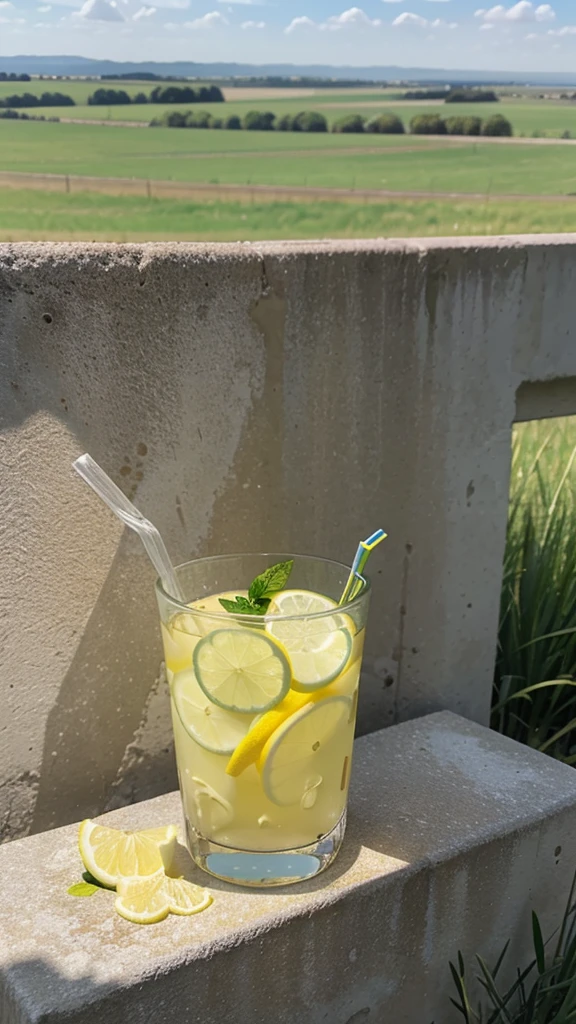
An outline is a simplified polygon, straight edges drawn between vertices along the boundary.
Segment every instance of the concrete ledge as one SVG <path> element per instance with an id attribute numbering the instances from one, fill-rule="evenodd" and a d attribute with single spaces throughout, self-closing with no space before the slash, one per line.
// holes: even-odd
<path id="1" fill-rule="evenodd" d="M 81 875 L 74 825 L 8 844 L 0 849 L 0 1019 L 3 1024 L 115 1024 L 173 1024 L 174 1020 L 194 1024 L 347 1024 L 366 1019 L 397 1024 L 450 1024 L 448 958 L 478 950 L 491 960 L 511 936 L 510 969 L 529 955 L 529 911 L 536 906 L 547 932 L 553 927 L 565 899 L 576 855 L 576 771 L 449 713 L 440 713 L 357 740 L 349 831 L 341 856 L 329 873 L 299 886 L 269 893 L 240 890 L 215 882 L 213 907 L 196 918 L 175 918 L 144 929 L 131 925 L 113 913 L 113 896 L 102 890 L 89 899 L 70 898 L 65 891 Z M 173 793 L 105 815 L 106 823 L 131 828 L 180 819 L 179 795 Z"/>

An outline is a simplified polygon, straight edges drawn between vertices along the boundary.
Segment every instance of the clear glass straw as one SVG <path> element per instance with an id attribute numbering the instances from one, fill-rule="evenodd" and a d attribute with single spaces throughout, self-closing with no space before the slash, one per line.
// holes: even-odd
<path id="1" fill-rule="evenodd" d="M 85 453 L 73 462 L 73 468 L 122 522 L 138 534 L 158 574 L 167 593 L 183 603 L 184 598 L 165 545 L 158 530 L 150 521 L 146 519 L 89 454 Z"/>

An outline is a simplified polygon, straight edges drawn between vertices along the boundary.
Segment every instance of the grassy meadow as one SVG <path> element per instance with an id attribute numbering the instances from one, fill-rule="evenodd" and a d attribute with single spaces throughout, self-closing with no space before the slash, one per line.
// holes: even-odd
<path id="1" fill-rule="evenodd" d="M 543 198 L 576 195 L 576 151 L 572 146 L 441 139 L 413 136 L 297 133 L 147 128 L 147 119 L 175 106 L 136 105 L 111 107 L 86 107 L 87 97 L 99 86 L 149 93 L 159 82 L 34 81 L 27 83 L 0 82 L 0 98 L 12 93 L 54 91 L 69 93 L 80 105 L 75 108 L 36 108 L 33 113 L 85 119 L 86 123 L 52 123 L 0 120 L 0 239 L 62 238 L 110 240 L 181 239 L 234 239 L 465 235 L 576 231 L 576 203 Z M 225 89 L 227 103 L 200 106 L 222 113 L 244 114 L 249 109 L 271 109 L 278 114 L 318 108 L 331 120 L 346 113 L 362 112 L 366 117 L 391 108 L 407 121 L 416 113 L 440 111 L 444 116 L 505 114 L 523 134 L 559 135 L 570 129 L 576 138 L 576 102 L 538 99 L 535 90 L 522 90 L 518 96 L 503 95 L 501 104 L 448 104 L 400 101 L 398 89 L 275 89 L 241 87 Z M 226 191 L 226 186 L 286 188 L 286 195 L 238 195 Z M 300 197 L 289 190 L 314 187 L 327 194 Z M 399 194 L 377 199 L 359 194 L 365 189 Z M 141 128 L 113 124 L 123 119 L 140 120 Z M 193 192 L 194 185 L 216 186 L 212 193 Z M 173 182 L 174 195 L 163 189 L 154 182 Z M 82 178 L 121 179 L 117 182 L 82 182 Z M 35 175 L 33 183 L 17 179 L 20 172 Z M 333 189 L 347 190 L 345 200 L 329 193 Z M 110 118 L 110 126 L 89 121 Z M 69 176 L 68 195 L 62 177 Z"/>
<path id="2" fill-rule="evenodd" d="M 201 200 L 110 195 L 87 192 L 71 193 L 0 189 L 0 241 L 41 240 L 143 241 L 150 240 L 245 240 L 326 238 L 419 237 L 533 233 L 552 231 L 576 231 L 576 204 L 499 201 L 485 203 L 441 200 L 403 200 L 380 202 L 337 202 L 327 199 L 317 202 Z"/>
<path id="3" fill-rule="evenodd" d="M 576 534 L 576 417 L 518 424 L 514 431 L 511 483 L 511 496 L 501 609 L 498 658 L 496 668 L 492 725 L 516 739 L 576 766 L 576 551 L 574 541 Z"/>
<path id="4" fill-rule="evenodd" d="M 33 122 L 0 121 L 0 171 L 166 180 L 192 182 L 332 188 L 489 194 L 560 195 L 576 194 L 576 158 L 573 146 L 519 144 L 434 142 L 413 137 L 218 131 L 208 129 L 130 128 Z"/>

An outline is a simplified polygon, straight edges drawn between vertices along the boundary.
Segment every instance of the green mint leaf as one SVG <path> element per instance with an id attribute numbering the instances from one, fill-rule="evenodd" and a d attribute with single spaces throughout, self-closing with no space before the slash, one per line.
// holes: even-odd
<path id="1" fill-rule="evenodd" d="M 67 890 L 67 894 L 77 897 L 87 897 L 91 896 L 99 890 L 99 886 L 83 881 L 73 885 Z"/>
<path id="2" fill-rule="evenodd" d="M 251 601 L 256 602 L 264 598 L 269 598 L 275 593 L 283 589 L 287 582 L 293 567 L 293 560 L 289 560 L 285 562 L 277 563 L 255 578 L 252 583 L 249 590 L 249 597 Z"/>
<path id="3" fill-rule="evenodd" d="M 258 606 L 245 597 L 237 596 L 235 600 L 223 599 L 219 599 L 219 601 L 226 611 L 233 614 L 254 615 L 262 614 Z"/>

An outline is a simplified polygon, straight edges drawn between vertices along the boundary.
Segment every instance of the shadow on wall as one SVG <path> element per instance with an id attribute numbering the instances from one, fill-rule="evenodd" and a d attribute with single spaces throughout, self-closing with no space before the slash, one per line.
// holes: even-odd
<path id="1" fill-rule="evenodd" d="M 162 531 L 177 561 L 205 551 L 212 502 L 219 487 L 226 487 L 230 465 L 250 400 L 262 340 L 249 318 L 250 300 L 261 288 L 261 261 L 256 253 L 246 253 L 238 280 L 231 279 L 226 294 L 239 316 L 222 325 L 222 266 L 202 257 L 153 263 L 143 251 L 120 250 L 111 257 L 105 247 L 91 253 L 92 272 L 68 249 L 62 258 L 21 260 L 20 273 L 0 274 L 0 308 L 2 316 L 2 428 L 8 441 L 15 437 L 13 494 L 33 509 L 40 553 L 32 568 L 30 554 L 24 568 L 30 576 L 34 571 L 44 600 L 29 598 L 21 614 L 30 618 L 29 649 L 45 654 L 26 666 L 26 675 L 43 678 L 42 707 L 50 693 L 41 760 L 33 741 L 26 758 L 31 769 L 14 780 L 14 787 L 28 786 L 34 805 L 31 831 L 38 832 L 121 803 L 152 796 L 176 787 L 168 703 L 160 710 L 158 670 L 162 656 L 151 570 L 134 536 L 114 534 L 117 525 L 78 481 L 58 483 L 79 451 L 90 450 L 132 498 L 138 489 L 141 503 Z M 252 336 L 242 366 L 232 351 L 231 337 L 243 317 Z M 83 574 L 104 580 L 93 601 L 82 594 Z M 62 593 L 72 575 L 78 604 L 67 616 Z M 213 405 L 215 393 L 228 394 L 230 407 L 215 419 Z M 104 577 L 101 564 L 93 565 L 104 550 L 112 559 Z M 106 523 L 110 522 L 110 544 L 103 550 Z M 98 519 L 100 528 L 94 544 L 91 526 Z M 213 442 L 214 431 L 223 433 L 224 443 Z M 52 524 L 54 536 L 42 543 Z M 153 703 L 155 720 L 146 718 Z M 154 361 L 152 339 L 160 355 Z M 23 691 L 25 679 L 14 684 Z"/>

